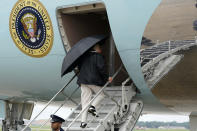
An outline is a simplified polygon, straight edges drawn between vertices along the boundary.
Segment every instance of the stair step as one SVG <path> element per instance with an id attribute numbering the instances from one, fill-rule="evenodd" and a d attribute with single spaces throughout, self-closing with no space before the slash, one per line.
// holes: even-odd
<path id="1" fill-rule="evenodd" d="M 88 113 L 87 122 L 88 123 L 87 128 L 80 128 L 81 122 L 81 116 L 75 121 L 69 129 L 68 131 L 93 131 L 102 130 L 104 129 L 103 126 L 107 128 L 108 128 L 108 126 L 106 122 L 106 119 L 112 120 L 114 119 L 113 115 L 114 113 L 112 112 L 116 112 L 117 108 L 115 107 L 117 107 L 116 103 L 112 100 L 110 99 L 112 98 L 114 99 L 118 102 L 120 102 L 122 98 L 122 87 L 120 86 L 116 86 L 118 87 L 107 87 L 105 90 L 105 91 L 111 98 L 107 96 L 101 101 L 100 106 L 96 108 L 96 109 L 98 113 L 99 117 L 95 117 Z M 82 109 L 82 108 L 80 105 L 69 117 L 66 121 L 67 122 L 63 123 L 63 128 L 64 126 L 66 130 L 66 128 L 71 122 L 78 116 Z M 128 86 L 128 88 L 126 86 L 125 91 L 128 92 L 129 90 L 130 89 L 127 89 L 132 87 Z M 95 96 L 94 94 L 93 97 Z M 102 123 L 104 124 L 101 124 Z"/>
<path id="2" fill-rule="evenodd" d="M 78 122 L 80 121 L 73 123 L 71 126 L 71 128 L 80 128 L 81 122 L 82 121 Z M 91 122 L 93 123 L 88 123 L 87 127 L 88 126 L 90 128 L 95 128 L 99 125 L 98 121 L 97 123 L 95 123 Z M 63 124 L 63 127 L 68 127 L 68 125 L 72 122 L 65 122 L 67 123 Z"/>
<path id="3" fill-rule="evenodd" d="M 118 92 L 111 91 L 110 93 L 110 91 L 106 91 L 106 93 L 112 97 L 122 97 L 122 94 Z M 92 96 L 95 97 L 95 94 Z M 106 98 L 108 98 L 107 95 Z"/>
<path id="4" fill-rule="evenodd" d="M 109 113 L 109 112 L 105 110 L 103 111 L 99 111 L 99 114 L 105 114 Z M 77 110 L 73 112 L 79 114 L 81 111 L 82 110 Z"/>
<path id="5" fill-rule="evenodd" d="M 100 119 L 99 117 L 97 118 L 93 119 L 95 120 L 89 119 L 88 118 L 87 123 L 91 122 L 96 123 L 98 123 L 104 119 Z M 71 122 L 75 119 L 66 119 L 66 122 Z M 76 122 L 81 122 L 81 119 L 77 119 Z"/>
<path id="6" fill-rule="evenodd" d="M 115 90 L 109 89 L 111 90 L 106 90 L 104 91 L 112 96 L 118 94 L 122 94 L 122 90 Z M 127 92 L 130 90 L 126 89 L 124 90 Z"/>
<path id="7" fill-rule="evenodd" d="M 88 124 L 86 125 L 91 128 L 95 128 L 99 125 L 100 121 L 104 120 L 102 119 L 93 119 L 95 120 L 90 119 L 88 120 L 87 121 Z M 71 126 L 72 128 L 75 127 L 80 127 L 81 123 L 81 119 L 77 119 Z M 63 123 L 63 127 L 68 127 L 68 125 L 75 119 L 68 119 Z"/>
<path id="8" fill-rule="evenodd" d="M 120 86 L 115 86 L 111 87 L 106 87 L 105 90 L 122 90 L 122 87 Z M 125 86 L 125 88 L 130 88 L 130 86 Z"/>
<path id="9" fill-rule="evenodd" d="M 112 101 L 108 99 L 103 100 L 100 104 L 100 106 L 104 106 L 104 105 L 108 107 L 111 107 L 109 108 L 110 110 L 112 106 L 115 106 L 116 105 L 115 102 Z M 75 110 L 82 110 L 81 106 L 80 106 Z"/>
<path id="10" fill-rule="evenodd" d="M 105 91 L 114 91 L 121 92 L 122 90 L 122 88 L 107 88 L 109 89 L 105 89 Z M 125 90 L 128 90 L 128 88 L 125 88 Z"/>
<path id="11" fill-rule="evenodd" d="M 106 92 L 110 97 L 114 97 L 115 98 L 116 97 L 121 98 L 122 96 L 122 94 L 115 92 Z M 107 96 L 106 97 L 107 99 Z"/>
<path id="12" fill-rule="evenodd" d="M 66 131 L 94 131 L 94 128 L 83 128 L 85 129 L 78 127 L 73 127 L 68 130 Z M 66 130 L 66 128 L 63 129 Z"/>
<path id="13" fill-rule="evenodd" d="M 107 112 L 97 111 L 100 119 L 104 119 L 109 112 L 108 110 L 108 112 L 106 111 Z M 82 111 L 80 110 L 76 110 L 78 111 L 74 111 L 73 114 L 68 118 L 74 118 L 78 115 L 80 115 L 78 114 Z M 88 119 L 92 119 L 95 117 L 93 116 L 92 116 L 89 112 L 88 115 Z"/>

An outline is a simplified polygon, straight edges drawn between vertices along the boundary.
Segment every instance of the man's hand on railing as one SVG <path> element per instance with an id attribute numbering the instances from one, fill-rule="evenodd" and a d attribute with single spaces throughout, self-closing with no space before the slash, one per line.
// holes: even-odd
<path id="1" fill-rule="evenodd" d="M 108 79 L 109 83 L 111 83 L 113 79 L 114 78 L 110 77 Z"/>

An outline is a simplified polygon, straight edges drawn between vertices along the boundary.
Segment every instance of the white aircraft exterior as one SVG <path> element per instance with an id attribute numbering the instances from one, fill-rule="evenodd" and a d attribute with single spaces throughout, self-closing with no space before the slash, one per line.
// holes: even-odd
<path id="1" fill-rule="evenodd" d="M 4 119 L 7 123 L 16 120 L 18 124 L 11 125 L 21 125 L 24 119 L 30 119 L 33 109 L 33 102 L 48 102 L 72 77 L 76 73 L 72 72 L 61 78 L 61 71 L 62 63 L 67 51 L 77 42 L 81 39 L 85 37 L 97 34 L 112 34 L 115 46 L 115 54 L 110 54 L 110 39 L 103 49 L 104 55 L 108 60 L 107 65 L 110 65 L 110 59 L 114 59 L 115 63 L 110 66 L 109 71 L 114 72 L 118 69 L 119 65 L 123 63 L 126 72 L 120 72 L 120 76 L 115 79 L 114 84 L 120 86 L 123 81 L 129 76 L 137 88 L 138 92 L 135 98 L 143 101 L 144 105 L 142 114 L 176 114 L 190 116 L 191 126 L 191 131 L 197 129 L 196 123 L 197 121 L 197 91 L 196 87 L 197 83 L 196 41 L 197 11 L 195 0 L 117 0 L 50 0 L 1 0 L 0 9 L 0 39 L 1 43 L 0 52 L 0 117 Z M 153 65 L 153 71 L 146 71 L 151 67 L 143 68 L 143 60 L 147 59 L 144 52 L 153 51 L 149 56 L 154 55 L 154 49 L 160 49 L 158 45 L 164 45 L 168 42 L 168 54 L 162 59 L 150 57 L 149 65 Z M 64 101 L 73 91 L 77 89 L 76 78 L 54 101 L 56 102 Z M 72 100 L 68 100 L 66 105 L 73 106 L 74 101 L 80 102 L 80 89 L 72 96 Z M 179 49 L 171 51 L 171 47 L 170 43 L 175 43 Z M 147 72 L 152 73 L 149 78 L 146 76 Z M 10 114 L 10 110 L 14 112 Z"/>

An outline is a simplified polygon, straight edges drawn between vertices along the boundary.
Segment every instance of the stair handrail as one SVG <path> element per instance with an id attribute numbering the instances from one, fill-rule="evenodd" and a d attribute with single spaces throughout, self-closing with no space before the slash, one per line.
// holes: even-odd
<path id="1" fill-rule="evenodd" d="M 68 126 L 65 131 L 67 131 L 72 125 L 81 115 L 86 109 L 87 111 L 87 109 L 92 103 L 100 94 L 107 86 L 108 84 L 109 86 L 110 82 L 108 80 L 105 84 L 93 98 L 85 107 L 75 118 Z M 123 65 L 121 63 L 121 66 L 119 68 L 112 77 L 112 82 L 114 79 L 118 74 L 121 70 Z"/>
<path id="2" fill-rule="evenodd" d="M 76 91 L 80 88 L 79 87 L 75 89 L 67 99 L 66 97 L 66 99 L 58 108 L 52 115 L 56 114 L 62 107 L 66 104 L 67 100 L 70 100 L 75 92 L 78 92 Z M 39 131 L 48 123 L 46 122 L 48 122 L 52 119 L 50 118 L 49 118 L 36 130 Z"/>
<path id="3" fill-rule="evenodd" d="M 52 98 L 45 106 L 31 121 L 24 127 L 22 131 L 26 131 L 24 130 L 28 128 L 26 127 L 29 127 L 35 119 L 39 116 L 40 116 L 40 115 L 52 102 L 60 93 L 64 91 L 64 90 L 74 79 L 78 74 L 79 73 L 75 73 L 75 75 L 70 79 L 68 83 L 63 86 L 64 87 L 60 89 Z"/>

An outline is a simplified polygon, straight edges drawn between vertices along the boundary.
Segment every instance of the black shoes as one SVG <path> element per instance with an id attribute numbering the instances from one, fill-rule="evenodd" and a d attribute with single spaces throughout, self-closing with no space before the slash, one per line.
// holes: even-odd
<path id="1" fill-rule="evenodd" d="M 94 106 L 90 106 L 88 110 L 88 112 L 92 114 L 93 116 L 98 117 L 100 116 L 98 115 Z"/>
<path id="2" fill-rule="evenodd" d="M 83 122 L 82 121 L 80 127 L 83 128 L 85 128 L 87 125 L 87 123 Z"/>
<path id="3" fill-rule="evenodd" d="M 99 117 L 94 106 L 90 106 L 88 110 L 88 113 L 91 113 L 93 116 L 98 117 Z M 80 127 L 82 128 L 86 128 L 87 124 L 88 123 L 82 122 L 81 123 Z"/>

